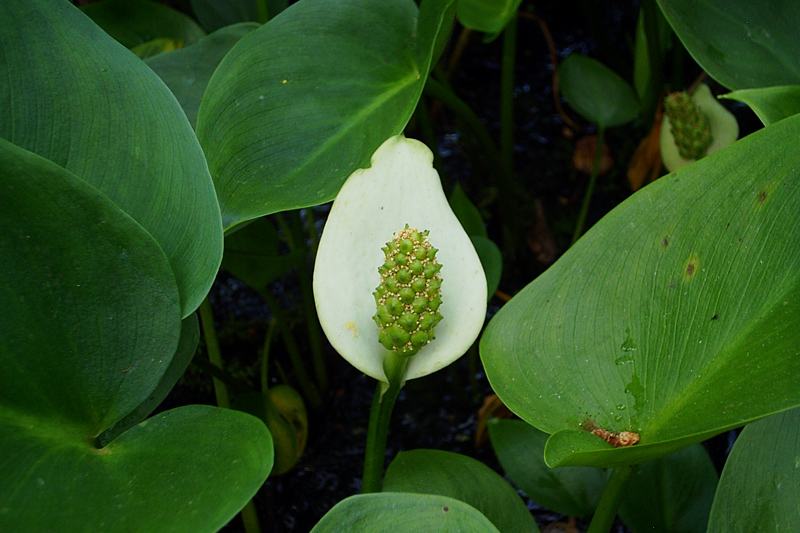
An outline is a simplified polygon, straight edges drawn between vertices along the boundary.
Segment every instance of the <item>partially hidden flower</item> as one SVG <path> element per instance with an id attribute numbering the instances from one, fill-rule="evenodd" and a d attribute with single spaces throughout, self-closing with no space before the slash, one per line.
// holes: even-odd
<path id="1" fill-rule="evenodd" d="M 485 275 L 473 245 L 449 206 L 436 171 L 432 167 L 433 154 L 423 143 L 396 135 L 384 142 L 373 155 L 370 168 L 357 170 L 346 181 L 333 204 L 319 244 L 314 271 L 314 294 L 319 320 L 332 346 L 350 363 L 369 376 L 385 382 L 384 359 L 393 351 L 409 358 L 406 379 L 418 378 L 445 367 L 465 353 L 477 337 L 485 320 L 487 293 Z"/>
<path id="2" fill-rule="evenodd" d="M 665 104 L 665 113 L 661 127 L 660 138 L 661 154 L 665 167 L 672 172 L 735 142 L 739 134 L 738 124 L 734 116 L 717 101 L 706 84 L 700 84 L 690 98 L 684 93 L 676 93 L 667 97 Z"/>

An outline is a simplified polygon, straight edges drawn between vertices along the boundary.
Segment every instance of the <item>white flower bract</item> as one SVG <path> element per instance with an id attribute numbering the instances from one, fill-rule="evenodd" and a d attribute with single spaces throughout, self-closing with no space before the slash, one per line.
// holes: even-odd
<path id="1" fill-rule="evenodd" d="M 314 272 L 314 294 L 319 320 L 331 344 L 347 361 L 366 374 L 378 380 L 387 382 L 382 363 L 389 352 L 379 343 L 377 326 L 373 318 L 377 310 L 373 293 L 380 280 L 378 269 L 385 261 L 382 249 L 397 231 L 409 226 L 428 231 L 431 244 L 438 249 L 437 259 L 441 265 L 442 321 L 436 326 L 434 339 L 410 359 L 406 379 L 418 378 L 445 367 L 464 354 L 477 337 L 485 319 L 487 295 L 485 275 L 472 243 L 448 204 L 437 173 L 432 166 L 433 155 L 423 143 L 397 135 L 384 142 L 373 155 L 370 168 L 358 170 L 347 179 L 334 202 L 319 243 Z"/>

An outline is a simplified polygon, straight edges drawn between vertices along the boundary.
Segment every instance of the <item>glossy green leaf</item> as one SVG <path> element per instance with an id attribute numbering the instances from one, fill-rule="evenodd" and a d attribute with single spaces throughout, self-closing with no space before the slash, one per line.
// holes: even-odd
<path id="1" fill-rule="evenodd" d="M 260 26 L 256 23 L 249 22 L 228 26 L 204 38 L 194 45 L 150 58 L 144 62 L 157 74 L 172 92 L 178 100 L 192 126 L 196 125 L 199 106 L 210 79 L 222 59 L 242 37 Z"/>
<path id="2" fill-rule="evenodd" d="M 207 34 L 199 25 L 186 15 L 165 5 L 147 0 L 105 0 L 82 6 L 82 11 L 107 33 L 129 49 L 158 38 L 168 38 L 180 41 L 187 45 L 198 41 Z"/>
<path id="3" fill-rule="evenodd" d="M 512 18 L 516 16 L 521 0 L 460 0 L 457 4 L 457 16 L 460 23 L 465 27 L 490 34 L 496 34 L 502 31 Z"/>
<path id="4" fill-rule="evenodd" d="M 538 528 L 530 512 L 514 489 L 498 474 L 482 463 L 469 457 L 450 452 L 435 450 L 414 450 L 399 453 L 389 466 L 384 477 L 383 492 L 426 494 L 438 495 L 450 497 L 471 505 L 489 519 L 500 532 L 538 532 Z"/>
<path id="5" fill-rule="evenodd" d="M 142 61 L 109 37 L 76 8 L 66 1 L 32 0 L 28 2 L 7 2 L 0 5 L 0 90 L 10 105 L 0 106 L 0 137 L 53 161 L 98 188 L 153 235 L 170 261 L 181 293 L 182 316 L 188 316 L 207 294 L 222 258 L 222 234 L 217 201 L 203 153 L 183 112 L 168 89 Z"/>
<path id="6" fill-rule="evenodd" d="M 618 75 L 595 59 L 572 53 L 560 66 L 558 72 L 560 85 L 567 102 L 585 119 L 596 124 L 600 128 L 619 126 L 635 119 L 640 112 L 640 103 L 633 88 Z"/>
<path id="7" fill-rule="evenodd" d="M 401 132 L 413 112 L 425 82 L 441 24 L 451 0 L 425 0 L 417 26 L 418 9 L 412 0 L 393 0 L 377 3 L 370 0 L 306 0 L 296 3 L 267 24 L 243 38 L 223 60 L 211 80 L 200 107 L 196 132 L 205 151 L 221 203 L 224 229 L 265 214 L 323 203 L 332 199 L 348 176 L 356 169 L 368 166 L 370 156 L 388 137 Z"/>
<path id="8" fill-rule="evenodd" d="M 790 86 L 784 86 L 737 90 L 719 97 L 741 101 L 749 106 L 756 114 L 764 125 L 768 125 L 800 112 L 800 84 Z"/>
<path id="9" fill-rule="evenodd" d="M 259 420 L 233 411 L 197 406 L 163 413 L 130 429 L 103 449 L 93 444 L 104 430 L 142 405 L 159 385 L 175 353 L 181 358 L 197 341 L 196 323 L 187 318 L 181 337 L 179 294 L 168 260 L 153 237 L 96 188 L 48 160 L 0 138 L 0 271 L 5 282 L 0 285 L 0 441 L 4 453 L 0 465 L 0 531 L 98 531 L 111 529 L 145 531 L 214 531 L 226 523 L 260 487 L 271 468 L 272 447 L 268 432 Z"/>
<path id="10" fill-rule="evenodd" d="M 772 532 L 794 531 L 800 521 L 800 409 L 793 409 L 753 423 L 744 428 L 733 447 L 725 465 L 711 512 L 708 529 L 710 533 L 767 531 Z"/>
<path id="11" fill-rule="evenodd" d="M 4 447 L 4 457 L 0 469 L 4 482 L 0 490 L 0 529 L 6 531 L 170 531 L 191 533 L 217 531 L 231 519 L 255 493 L 267 477 L 272 461 L 271 439 L 266 428 L 258 419 L 244 413 L 196 404 L 161 413 L 135 426 L 102 449 L 95 448 L 69 428 L 54 420 L 42 421 L 20 418 L 10 421 L 5 412 L 0 415 L 0 440 Z"/>
<path id="12" fill-rule="evenodd" d="M 458 500 L 442 496 L 432 495 L 393 493 L 384 492 L 352 496 L 340 502 L 329 511 L 312 530 L 312 533 L 340 533 L 344 531 L 358 531 L 364 533 L 374 533 L 391 531 L 395 533 L 417 533 L 421 531 L 435 531 L 439 533 L 499 533 L 487 518 L 474 508 Z"/>
<path id="13" fill-rule="evenodd" d="M 177 348 L 181 327 L 179 302 L 173 274 L 160 248 L 150 235 L 101 193 L 87 183 L 53 163 L 0 138 L 0 212 L 2 277 L 5 281 L 0 286 L 0 354 L 0 404 L 20 416 L 42 416 L 80 426 L 87 436 L 94 436 L 138 406 L 156 386 Z"/>
<path id="14" fill-rule="evenodd" d="M 491 419 L 487 425 L 492 445 L 501 465 L 511 481 L 533 500 L 548 509 L 571 516 L 586 517 L 593 514 L 609 476 L 609 470 L 587 467 L 570 467 L 550 468 L 544 463 L 543 452 L 548 435 L 520 420 Z"/>
<path id="15" fill-rule="evenodd" d="M 494 242 L 487 238 L 478 236 L 471 236 L 470 239 L 480 259 L 486 277 L 487 285 L 487 296 L 489 299 L 493 296 L 499 285 L 502 274 L 503 263 L 502 258 L 502 253 Z"/>
<path id="16" fill-rule="evenodd" d="M 180 337 L 176 351 L 164 373 L 155 388 L 142 403 L 122 419 L 112 425 L 98 437 L 99 446 L 104 446 L 128 429 L 139 423 L 149 416 L 164 400 L 172 390 L 189 365 L 197 350 L 199 339 L 199 325 L 197 315 L 193 314 L 182 321 Z"/>
<path id="17" fill-rule="evenodd" d="M 770 413 L 800 405 L 800 390 L 794 381 L 800 370 L 798 315 L 800 311 L 800 234 L 795 223 L 800 216 L 800 154 L 793 148 L 800 131 L 800 117 L 790 117 L 643 188 L 607 215 L 554 265 L 504 306 L 489 324 L 481 342 L 481 355 L 492 387 L 511 410 L 551 436 L 544 450 L 547 465 L 615 466 L 653 459 Z M 595 427 L 611 431 L 635 431 L 642 439 L 634 446 L 615 448 L 587 431 Z"/>
<path id="18" fill-rule="evenodd" d="M 681 41 L 700 66 L 713 78 L 731 90 L 797 84 L 800 80 L 800 50 L 796 45 L 797 28 L 800 24 L 800 4 L 793 0 L 777 0 L 768 6 L 747 0 L 658 0 L 660 7 Z"/>
<path id="19" fill-rule="evenodd" d="M 466 195 L 461 186 L 458 183 L 450 195 L 448 201 L 454 213 L 461 223 L 466 233 L 471 237 L 476 236 L 488 238 L 488 234 L 484 224 L 483 218 L 479 210 Z"/>
<path id="20" fill-rule="evenodd" d="M 267 290 L 270 283 L 297 266 L 307 259 L 307 251 L 302 249 L 284 254 L 280 254 L 280 240 L 278 232 L 270 221 L 266 217 L 262 217 L 226 237 L 222 268 L 226 270 L 255 290 L 261 292 Z"/>
<path id="21" fill-rule="evenodd" d="M 678 533 L 705 533 L 709 514 L 717 485 L 718 477 L 714 466 L 704 447 L 699 443 L 656 460 L 647 462 L 637 466 L 625 490 L 619 514 L 626 526 L 635 532 Z"/>

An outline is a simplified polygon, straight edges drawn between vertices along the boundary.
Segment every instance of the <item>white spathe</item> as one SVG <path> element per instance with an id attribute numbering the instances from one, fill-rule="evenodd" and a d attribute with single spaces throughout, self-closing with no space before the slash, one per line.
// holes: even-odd
<path id="1" fill-rule="evenodd" d="M 442 189 L 439 176 L 432 166 L 433 155 L 423 143 L 400 136 L 394 136 L 385 141 L 372 156 L 370 168 L 357 170 L 346 181 L 334 202 L 319 243 L 314 272 L 314 295 L 320 323 L 333 347 L 349 362 L 364 373 L 380 381 L 388 382 L 382 364 L 388 352 L 378 341 L 378 328 L 372 317 L 377 313 L 373 293 L 381 280 L 377 269 L 385 262 L 382 249 L 395 233 L 407 226 L 430 231 L 429 240 L 438 251 L 437 258 L 441 265 L 442 303 L 440 309 L 443 319 L 435 328 L 435 339 L 410 358 L 406 379 L 419 378 L 443 368 L 463 355 L 476 339 L 485 320 L 487 293 L 485 276 L 478 256 L 469 238 L 451 209 Z"/>
<path id="2" fill-rule="evenodd" d="M 700 84 L 692 94 L 691 98 L 708 118 L 712 136 L 712 140 L 706 151 L 706 156 L 732 144 L 738 139 L 739 129 L 737 120 L 712 94 L 707 84 Z M 671 124 L 669 119 L 665 114 L 662 121 L 660 135 L 660 146 L 663 163 L 669 172 L 673 172 L 696 161 L 696 159 L 686 159 L 681 156 L 671 131 Z"/>

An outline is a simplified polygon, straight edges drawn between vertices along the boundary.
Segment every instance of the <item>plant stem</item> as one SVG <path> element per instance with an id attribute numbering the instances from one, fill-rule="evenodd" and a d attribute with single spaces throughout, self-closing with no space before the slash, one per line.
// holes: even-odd
<path id="1" fill-rule="evenodd" d="M 579 239 L 582 234 L 588 212 L 588 210 L 595 187 L 604 144 L 604 128 L 598 128 L 597 141 L 595 156 L 589 181 L 573 236 L 571 242 L 572 245 Z"/>
<path id="2" fill-rule="evenodd" d="M 362 493 L 380 492 L 382 488 L 382 483 L 384 468 L 386 444 L 391 413 L 400 391 L 405 383 L 405 375 L 410 358 L 398 355 L 394 352 L 390 352 L 386 355 L 388 364 L 384 364 L 389 383 L 379 381 L 375 391 L 371 409 L 367 437 L 362 485 Z"/>
<path id="3" fill-rule="evenodd" d="M 268 5 L 267 4 L 267 0 L 257 0 L 256 3 L 257 4 L 258 18 L 259 23 L 264 24 L 269 21 L 269 20 L 273 14 L 269 13 Z"/>
<path id="4" fill-rule="evenodd" d="M 613 469 L 610 477 L 604 489 L 600 500 L 589 527 L 586 533 L 607 533 L 610 529 L 616 516 L 625 489 L 633 473 L 635 466 L 630 465 L 626 466 L 620 466 Z"/>
<path id="5" fill-rule="evenodd" d="M 513 140 L 514 108 L 513 104 L 514 96 L 515 62 L 517 34 L 517 18 L 515 14 L 506 27 L 503 34 L 503 44 L 501 64 L 500 137 L 500 151 L 506 170 L 513 174 Z"/>
<path id="6" fill-rule="evenodd" d="M 219 368 L 223 368 L 222 359 L 213 319 L 213 311 L 211 306 L 209 297 L 207 295 L 199 307 L 202 327 L 209 359 L 211 363 Z M 230 408 L 230 403 L 227 389 L 224 382 L 214 377 L 213 381 L 217 403 L 218 406 L 224 408 Z"/>

